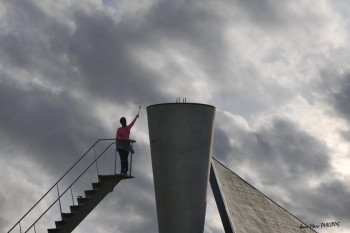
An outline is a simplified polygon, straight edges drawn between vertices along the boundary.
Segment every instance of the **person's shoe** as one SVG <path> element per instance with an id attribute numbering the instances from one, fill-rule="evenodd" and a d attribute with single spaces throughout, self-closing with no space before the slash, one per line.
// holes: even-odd
<path id="1" fill-rule="evenodd" d="M 120 171 L 120 175 L 122 175 L 127 176 L 127 172 L 126 171 L 122 171 L 121 173 Z"/>

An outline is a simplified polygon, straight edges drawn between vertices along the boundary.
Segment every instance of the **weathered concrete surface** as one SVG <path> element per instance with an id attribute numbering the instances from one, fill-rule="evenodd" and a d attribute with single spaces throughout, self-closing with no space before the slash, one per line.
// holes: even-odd
<path id="1" fill-rule="evenodd" d="M 224 217 L 223 221 L 224 227 L 233 227 L 230 229 L 224 232 L 245 233 L 300 233 L 304 232 L 307 233 L 312 232 L 312 233 L 316 232 L 310 228 L 301 228 L 301 226 L 305 226 L 307 225 L 286 210 L 274 202 L 230 170 L 213 158 L 212 163 L 212 167 L 214 171 L 210 176 L 211 184 L 214 194 L 216 200 L 218 205 L 220 216 Z M 213 179 L 215 179 L 218 185 L 220 197 L 216 196 L 213 183 Z M 222 198 L 224 206 L 220 202 L 220 198 Z M 225 211 L 229 219 L 225 219 L 225 213 Z"/>
<path id="2" fill-rule="evenodd" d="M 154 105 L 147 107 L 148 120 L 150 140 L 153 172 L 157 210 L 159 233 L 203 233 L 205 217 L 207 197 L 207 193 L 212 145 L 215 114 L 215 107 L 209 105 L 186 103 L 174 103 L 172 104 L 164 104 Z"/>

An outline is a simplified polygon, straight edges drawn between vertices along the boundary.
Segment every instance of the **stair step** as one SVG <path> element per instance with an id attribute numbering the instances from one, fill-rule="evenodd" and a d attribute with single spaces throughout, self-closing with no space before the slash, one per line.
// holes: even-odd
<path id="1" fill-rule="evenodd" d="M 55 233 L 59 231 L 59 230 L 55 228 L 54 229 L 50 229 L 46 230 L 49 232 L 47 233 Z"/>
<path id="2" fill-rule="evenodd" d="M 55 221 L 56 228 L 58 229 L 62 227 L 62 226 L 67 222 L 62 220 L 60 221 Z"/>
<path id="3" fill-rule="evenodd" d="M 70 206 L 71 213 L 77 212 L 81 207 L 82 206 Z"/>
<path id="4" fill-rule="evenodd" d="M 92 183 L 92 186 L 94 190 L 96 190 L 102 186 L 104 184 L 101 182 L 97 182 L 99 183 Z"/>
<path id="5" fill-rule="evenodd" d="M 85 192 L 85 196 L 86 198 L 92 195 L 97 191 L 95 190 L 86 190 Z"/>
<path id="6" fill-rule="evenodd" d="M 78 205 L 82 205 L 88 201 L 90 199 L 88 198 L 79 197 L 77 198 L 78 204 Z"/>
<path id="7" fill-rule="evenodd" d="M 72 213 L 63 213 L 61 214 L 62 220 L 62 221 L 66 221 L 70 219 L 73 215 Z"/>
<path id="8" fill-rule="evenodd" d="M 103 182 L 113 179 L 117 179 L 115 178 L 122 180 L 126 179 L 135 178 L 135 177 L 127 175 L 115 174 L 117 175 L 99 175 L 98 178 L 99 182 L 103 183 Z"/>
<path id="9" fill-rule="evenodd" d="M 99 182 L 102 182 L 107 180 L 110 179 L 111 176 L 107 175 L 99 175 L 98 178 Z"/>

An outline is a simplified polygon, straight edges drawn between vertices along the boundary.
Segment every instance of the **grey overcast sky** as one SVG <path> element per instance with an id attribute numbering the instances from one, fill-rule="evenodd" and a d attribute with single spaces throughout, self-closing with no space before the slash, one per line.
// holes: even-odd
<path id="1" fill-rule="evenodd" d="M 79 233 L 134 233 L 157 232 L 157 224 L 146 114 L 145 107 L 154 104 L 175 101 L 178 96 L 188 101 L 214 105 L 217 109 L 213 154 L 221 162 L 306 223 L 318 225 L 322 222 L 340 222 L 340 228 L 315 229 L 320 232 L 344 233 L 350 231 L 350 45 L 349 40 L 350 18 L 350 3 L 346 0 L 301 0 L 283 1 L 261 0 L 64 0 L 55 1 L 34 0 L 2 0 L 0 6 L 0 231 L 7 232 L 12 226 L 98 138 L 113 138 L 122 115 L 130 122 L 136 113 L 139 105 L 143 106 L 140 116 L 132 131 L 132 137 L 136 139 L 134 166 L 135 179 L 122 182 L 88 217 L 74 232 Z M 209 188 L 205 233 L 222 233 L 223 229 Z M 48 220 L 51 228 L 58 217 Z"/>

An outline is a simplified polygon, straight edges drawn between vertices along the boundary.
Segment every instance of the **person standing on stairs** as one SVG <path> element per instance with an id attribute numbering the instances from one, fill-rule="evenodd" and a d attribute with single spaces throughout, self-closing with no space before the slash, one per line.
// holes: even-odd
<path id="1" fill-rule="evenodd" d="M 134 152 L 130 144 L 129 135 L 130 137 L 130 131 L 132 127 L 135 123 L 139 115 L 140 110 L 141 106 L 140 105 L 139 110 L 139 111 L 132 122 L 128 125 L 125 117 L 120 118 L 121 127 L 117 129 L 116 138 L 116 147 L 118 152 L 119 152 L 121 164 L 121 169 L 120 174 L 125 175 L 127 175 L 129 165 L 128 160 L 128 156 L 130 151 L 132 153 Z"/>

